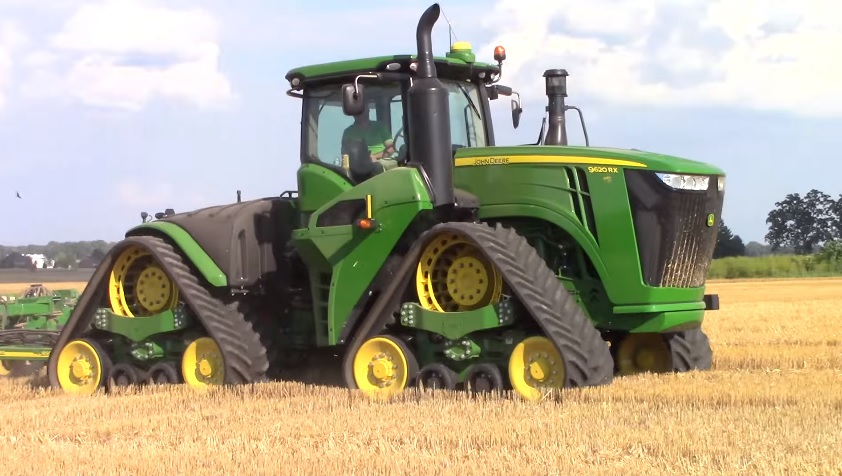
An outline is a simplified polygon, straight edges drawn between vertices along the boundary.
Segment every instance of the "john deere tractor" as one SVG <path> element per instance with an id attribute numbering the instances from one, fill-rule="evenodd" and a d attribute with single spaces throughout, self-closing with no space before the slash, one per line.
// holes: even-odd
<path id="1" fill-rule="evenodd" d="M 88 393 L 122 384 L 185 383 L 196 388 L 288 378 L 315 370 L 335 370 L 343 385 L 377 396 L 395 395 L 410 386 L 478 391 L 511 389 L 526 399 L 540 398 L 552 389 L 607 384 L 618 374 L 702 370 L 711 366 L 711 350 L 701 327 L 706 310 L 718 309 L 717 296 L 705 294 L 705 278 L 712 255 L 723 200 L 724 174 L 718 167 L 644 151 L 567 145 L 565 119 L 566 71 L 548 70 L 548 124 L 536 145 L 496 146 L 489 104 L 500 96 L 519 96 L 498 83 L 506 50 L 496 49 L 496 64 L 477 62 L 469 44 L 455 43 L 444 57 L 433 57 L 431 31 L 441 12 L 436 3 L 424 12 L 416 28 L 417 54 L 382 56 L 301 67 L 288 72 L 289 95 L 301 100 L 300 163 L 296 191 L 187 212 L 162 214 L 129 230 L 98 267 L 60 335 L 47 365 L 51 384 L 69 392 Z M 520 102 L 512 99 L 514 127 L 519 124 Z"/>

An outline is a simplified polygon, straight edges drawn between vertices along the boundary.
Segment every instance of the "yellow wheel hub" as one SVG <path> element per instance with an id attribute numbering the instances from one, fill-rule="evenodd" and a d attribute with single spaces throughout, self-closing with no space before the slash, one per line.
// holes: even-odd
<path id="1" fill-rule="evenodd" d="M 459 306 L 471 307 L 476 305 L 487 292 L 488 286 L 488 275 L 487 270 L 482 262 L 476 258 L 471 256 L 464 256 L 456 259 L 447 271 L 447 283 L 446 288 L 448 293 Z"/>
<path id="2" fill-rule="evenodd" d="M 10 375 L 12 371 L 10 364 L 6 361 L 0 361 L 0 377 L 2 377 Z"/>
<path id="3" fill-rule="evenodd" d="M 669 348 L 661 335 L 654 333 L 630 333 L 620 341 L 616 356 L 620 375 L 631 375 L 644 372 L 661 373 L 670 371 L 672 366 Z"/>
<path id="4" fill-rule="evenodd" d="M 201 337 L 191 342 L 184 351 L 182 359 L 182 373 L 185 383 L 192 387 L 201 389 L 216 385 L 223 385 L 225 374 L 224 361 L 220 350 L 215 340 L 209 337 Z"/>
<path id="5" fill-rule="evenodd" d="M 397 342 L 388 337 L 379 336 L 369 339 L 362 344 L 355 355 L 353 365 L 354 377 L 357 387 L 370 396 L 381 398 L 389 398 L 402 392 L 406 387 L 409 380 L 410 362 L 409 357 Z"/>
<path id="6" fill-rule="evenodd" d="M 61 349 L 57 362 L 57 378 L 60 386 L 66 393 L 92 395 L 99 388 L 103 378 L 104 369 L 101 356 L 95 347 L 85 340 L 73 340 Z"/>
<path id="7" fill-rule="evenodd" d="M 118 257 L 112 269 L 109 281 L 109 298 L 113 312 L 123 317 L 140 317 L 159 313 L 167 309 L 174 310 L 178 302 L 178 291 L 174 284 L 148 251 L 136 246 L 128 246 Z"/>
<path id="8" fill-rule="evenodd" d="M 475 244 L 462 234 L 449 232 L 435 237 L 423 250 L 416 272 L 416 289 L 421 306 L 426 309 L 441 312 L 456 312 L 476 309 L 499 301 L 502 293 L 502 276 L 493 264 L 485 258 Z"/>
<path id="9" fill-rule="evenodd" d="M 534 336 L 525 339 L 515 346 L 510 357 L 508 371 L 513 390 L 523 397 L 529 400 L 537 400 L 543 396 L 543 391 L 563 387 L 565 379 L 564 361 L 552 342 L 544 336 Z"/>
<path id="10" fill-rule="evenodd" d="M 162 269 L 154 265 L 144 268 L 138 279 L 136 292 L 138 300 L 141 306 L 151 312 L 160 312 L 168 303 L 168 299 L 172 294 L 172 284 L 165 274 Z"/>

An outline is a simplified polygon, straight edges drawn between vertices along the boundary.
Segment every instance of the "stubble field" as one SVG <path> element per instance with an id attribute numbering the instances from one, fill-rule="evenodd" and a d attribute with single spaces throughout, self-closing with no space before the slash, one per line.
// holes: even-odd
<path id="1" fill-rule="evenodd" d="M 708 313 L 705 327 L 714 348 L 714 370 L 677 375 L 643 375 L 618 379 L 610 386 L 563 392 L 558 398 L 537 403 L 508 399 L 470 399 L 463 395 L 408 395 L 392 403 L 375 403 L 341 389 L 313 388 L 287 382 L 197 394 L 183 388 L 131 391 L 112 396 L 70 397 L 36 386 L 40 383 L 21 379 L 0 383 L 0 443 L 5 449 L 5 472 L 13 474 L 519 474 L 829 474 L 842 474 L 842 279 L 806 279 L 790 281 L 715 282 L 708 289 L 720 294 L 722 310 Z"/>

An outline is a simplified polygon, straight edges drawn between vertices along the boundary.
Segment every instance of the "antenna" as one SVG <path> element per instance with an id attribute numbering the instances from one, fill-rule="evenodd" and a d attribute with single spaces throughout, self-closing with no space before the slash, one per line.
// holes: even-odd
<path id="1" fill-rule="evenodd" d="M 449 43 L 450 41 L 449 47 L 453 47 L 453 41 L 454 39 L 458 41 L 458 37 L 457 37 L 450 21 L 447 17 L 445 12 L 443 8 L 441 8 L 441 13 L 444 17 L 445 21 L 447 22 L 449 35 Z"/>

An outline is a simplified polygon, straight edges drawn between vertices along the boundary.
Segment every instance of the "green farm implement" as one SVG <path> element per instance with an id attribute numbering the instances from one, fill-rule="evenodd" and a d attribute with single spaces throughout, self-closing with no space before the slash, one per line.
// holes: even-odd
<path id="1" fill-rule="evenodd" d="M 56 343 L 60 330 L 67 321 L 79 295 L 78 290 L 72 289 L 50 290 L 40 283 L 32 285 L 19 295 L 0 295 L 0 377 L 29 375 L 39 370 L 48 359 L 52 346 Z"/>
<path id="2" fill-rule="evenodd" d="M 705 277 L 712 257 L 724 195 L 724 172 L 712 165 L 645 151 L 568 145 L 565 114 L 576 107 L 565 105 L 567 71 L 551 69 L 545 72 L 548 119 L 537 144 L 497 146 L 489 104 L 502 96 L 511 97 L 513 127 L 518 127 L 521 110 L 519 93 L 499 84 L 506 50 L 495 48 L 494 63 L 478 62 L 468 43 L 454 43 L 445 56 L 433 56 L 431 34 L 440 12 L 436 3 L 423 13 L 416 30 L 417 54 L 380 56 L 300 67 L 288 72 L 289 95 L 301 101 L 300 160 L 295 191 L 186 212 L 161 214 L 134 227 L 106 254 L 59 334 L 46 368 L 52 386 L 83 395 L 125 384 L 185 383 L 196 388 L 336 373 L 340 384 L 378 397 L 394 395 L 409 387 L 460 389 L 471 391 L 510 390 L 526 399 L 540 398 L 552 389 L 609 384 L 615 376 L 643 372 L 680 372 L 711 367 L 711 348 L 701 327 L 706 311 L 718 309 L 717 295 L 705 294 Z"/>

